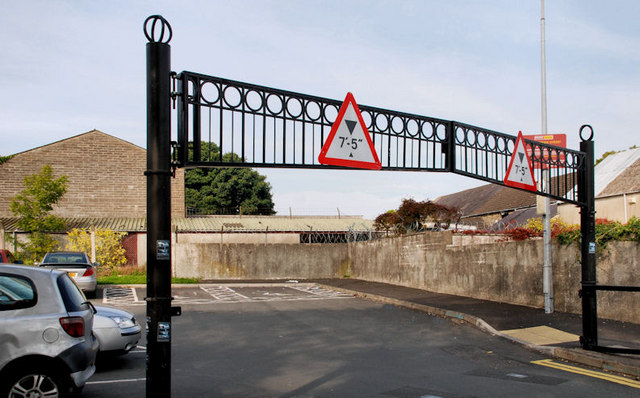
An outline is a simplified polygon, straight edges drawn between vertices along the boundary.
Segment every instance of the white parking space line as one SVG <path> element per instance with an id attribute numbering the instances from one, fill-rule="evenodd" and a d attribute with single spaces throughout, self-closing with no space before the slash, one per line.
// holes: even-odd
<path id="1" fill-rule="evenodd" d="M 354 295 L 323 288 L 316 285 L 306 285 L 258 286 L 247 285 L 239 286 L 221 286 L 201 286 L 197 289 L 185 291 L 178 289 L 174 297 L 173 304 L 179 305 L 198 304 L 218 304 L 264 302 L 321 300 L 330 299 L 354 298 Z M 135 287 L 105 287 L 103 291 L 103 303 L 114 305 L 144 305 L 146 301 L 139 301 Z M 242 295 L 243 290 L 250 292 Z M 256 289 L 260 289 L 256 294 Z"/>
<path id="2" fill-rule="evenodd" d="M 93 381 L 89 381 L 84 384 L 88 385 L 92 385 L 109 384 L 121 383 L 132 382 L 146 381 L 146 378 L 135 378 L 133 379 L 121 379 L 113 380 Z"/>
<path id="3" fill-rule="evenodd" d="M 115 305 L 120 304 L 124 305 L 137 304 L 144 304 L 144 301 L 139 301 L 135 288 L 131 287 L 109 287 L 104 287 L 103 294 L 103 304 L 111 304 Z"/>
<path id="4" fill-rule="evenodd" d="M 323 298 L 346 298 L 353 297 L 352 294 L 335 291 L 323 288 L 316 285 L 310 286 L 292 286 L 291 288 Z"/>
<path id="5" fill-rule="evenodd" d="M 200 288 L 207 293 L 215 299 L 215 302 L 246 302 L 251 300 L 251 298 L 238 293 L 234 290 L 226 286 L 208 287 L 204 286 Z"/>

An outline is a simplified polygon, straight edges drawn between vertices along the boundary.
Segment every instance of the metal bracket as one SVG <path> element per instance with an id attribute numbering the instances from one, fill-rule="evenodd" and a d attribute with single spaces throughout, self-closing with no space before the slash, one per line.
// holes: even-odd
<path id="1" fill-rule="evenodd" d="M 170 74 L 171 79 L 172 83 L 172 91 L 170 92 L 170 96 L 172 100 L 172 109 L 176 110 L 176 103 L 177 97 L 182 93 L 180 93 L 176 90 L 177 80 L 178 74 L 174 71 L 173 70 Z"/>

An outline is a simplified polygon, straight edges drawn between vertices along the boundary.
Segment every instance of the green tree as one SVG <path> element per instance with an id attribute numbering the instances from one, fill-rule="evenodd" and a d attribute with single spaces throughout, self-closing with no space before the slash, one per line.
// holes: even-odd
<path id="1" fill-rule="evenodd" d="M 185 177 L 185 195 L 187 208 L 196 209 L 199 214 L 256 214 L 270 215 L 275 213 L 270 184 L 266 181 L 266 177 L 249 168 L 202 168 L 187 170 Z M 220 157 L 219 147 L 215 144 L 202 142 L 202 159 L 206 161 L 218 161 Z M 222 155 L 222 162 L 238 162 L 242 159 L 232 152 Z"/>
<path id="2" fill-rule="evenodd" d="M 66 193 L 68 179 L 65 175 L 54 179 L 51 165 L 44 165 L 38 174 L 29 175 L 24 178 L 24 189 L 11 200 L 10 209 L 19 219 L 17 227 L 29 234 L 29 242 L 22 245 L 26 255 L 25 260 L 31 263 L 42 258 L 46 252 L 55 250 L 59 244 L 46 232 L 56 232 L 64 229 L 64 223 L 62 219 L 51 214 L 53 207 Z"/>

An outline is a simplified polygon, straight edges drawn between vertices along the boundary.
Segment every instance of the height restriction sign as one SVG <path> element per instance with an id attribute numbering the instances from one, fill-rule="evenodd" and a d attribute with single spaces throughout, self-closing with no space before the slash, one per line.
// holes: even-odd
<path id="1" fill-rule="evenodd" d="M 537 191 L 533 170 L 522 132 L 519 132 L 509 166 L 504 181 L 505 185 L 525 189 L 532 191 Z"/>
<path id="2" fill-rule="evenodd" d="M 382 167 L 378 157 L 369 133 L 364 122 L 360 111 L 351 92 L 348 92 L 346 97 L 340 109 L 336 120 L 332 126 L 330 133 L 321 150 L 318 160 L 321 164 L 343 166 L 348 167 L 379 170 Z"/>

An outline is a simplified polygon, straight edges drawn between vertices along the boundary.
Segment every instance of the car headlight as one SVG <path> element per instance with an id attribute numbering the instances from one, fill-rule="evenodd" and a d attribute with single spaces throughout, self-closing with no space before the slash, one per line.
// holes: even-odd
<path id="1" fill-rule="evenodd" d="M 136 326 L 135 325 L 135 319 L 133 319 L 122 317 L 116 316 L 110 318 L 117 324 L 120 329 L 124 329 L 132 327 Z"/>

